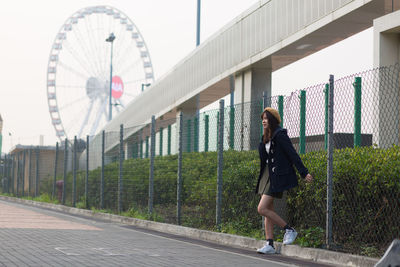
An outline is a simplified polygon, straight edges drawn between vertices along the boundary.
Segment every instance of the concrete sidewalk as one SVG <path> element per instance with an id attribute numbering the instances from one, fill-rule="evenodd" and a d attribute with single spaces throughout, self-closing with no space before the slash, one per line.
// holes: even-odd
<path id="1" fill-rule="evenodd" d="M 111 214 L 95 212 L 88 210 L 75 208 L 47 203 L 38 202 L 11 197 L 0 196 L 1 200 L 25 204 L 70 214 L 92 218 L 98 220 L 108 221 L 116 223 L 120 223 L 133 226 L 151 230 L 196 239 L 213 242 L 218 244 L 231 246 L 240 248 L 253 249 L 259 248 L 263 245 L 264 241 L 251 238 L 215 232 L 202 230 L 169 224 L 143 220 Z M 276 249 L 281 255 L 292 256 L 321 263 L 330 264 L 340 266 L 374 266 L 378 261 L 378 259 L 349 254 L 313 248 L 304 248 L 296 245 L 282 246 L 280 242 L 276 242 Z"/>

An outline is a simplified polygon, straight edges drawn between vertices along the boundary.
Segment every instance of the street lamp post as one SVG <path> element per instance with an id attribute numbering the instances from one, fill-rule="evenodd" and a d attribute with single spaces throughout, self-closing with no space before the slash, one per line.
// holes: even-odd
<path id="1" fill-rule="evenodd" d="M 109 37 L 106 40 L 106 42 L 110 42 L 111 44 L 111 51 L 110 68 L 110 80 L 109 97 L 109 119 L 107 120 L 111 121 L 112 117 L 112 64 L 113 46 L 113 41 L 114 41 L 116 37 L 115 36 L 112 32 Z"/>
<path id="2" fill-rule="evenodd" d="M 147 87 L 151 85 L 150 83 L 144 84 L 142 82 L 141 87 L 141 91 L 143 92 L 144 91 L 144 87 Z"/>

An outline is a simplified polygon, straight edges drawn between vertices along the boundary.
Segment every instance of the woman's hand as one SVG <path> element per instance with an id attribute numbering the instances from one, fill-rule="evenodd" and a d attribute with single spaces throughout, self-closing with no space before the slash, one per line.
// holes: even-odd
<path id="1" fill-rule="evenodd" d="M 307 174 L 305 178 L 306 182 L 312 182 L 313 181 L 313 177 L 309 174 Z"/>

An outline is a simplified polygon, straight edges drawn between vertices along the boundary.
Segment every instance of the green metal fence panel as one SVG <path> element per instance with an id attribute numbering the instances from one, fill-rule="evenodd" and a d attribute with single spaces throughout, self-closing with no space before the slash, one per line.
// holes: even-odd
<path id="1" fill-rule="evenodd" d="M 208 152 L 209 148 L 209 115 L 205 115 L 204 121 L 205 119 L 204 136 L 204 151 L 207 152 Z"/>
<path id="2" fill-rule="evenodd" d="M 167 135 L 168 133 L 167 140 L 168 144 L 167 145 L 167 154 L 170 155 L 171 155 L 171 146 L 172 130 L 172 126 L 170 125 L 168 125 L 168 130 Z"/>
<path id="3" fill-rule="evenodd" d="M 192 136 L 191 129 L 191 120 L 189 120 L 191 119 L 187 120 L 187 133 L 186 137 L 187 141 L 186 152 L 191 152 L 191 140 L 192 142 L 191 134 Z"/>
<path id="4" fill-rule="evenodd" d="M 283 128 L 284 124 L 284 96 L 279 96 L 278 99 L 278 111 L 280 115 L 281 119 L 281 125 Z"/>
<path id="5" fill-rule="evenodd" d="M 159 155 L 162 156 L 163 154 L 163 127 L 160 127 L 159 132 Z"/>
<path id="6" fill-rule="evenodd" d="M 145 152 L 145 158 L 149 158 L 149 136 L 146 136 Z"/>
<path id="7" fill-rule="evenodd" d="M 232 106 L 228 109 L 230 110 L 229 115 L 229 147 L 230 149 L 234 149 L 234 143 L 235 137 L 234 139 L 235 121 L 235 108 L 236 107 Z"/>
<path id="8" fill-rule="evenodd" d="M 354 87 L 354 147 L 357 147 L 361 146 L 361 97 L 362 93 L 361 88 L 361 77 L 355 77 L 355 81 L 353 85 Z"/>
<path id="9" fill-rule="evenodd" d="M 194 118 L 194 144 L 193 151 L 195 152 L 199 152 L 199 120 L 197 116 L 195 117 Z"/>

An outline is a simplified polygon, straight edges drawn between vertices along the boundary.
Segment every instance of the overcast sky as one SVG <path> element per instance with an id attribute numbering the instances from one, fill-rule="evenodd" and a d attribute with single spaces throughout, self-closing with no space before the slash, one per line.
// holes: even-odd
<path id="1" fill-rule="evenodd" d="M 17 144 L 39 145 L 39 135 L 44 135 L 45 145 L 53 145 L 57 141 L 48 110 L 46 84 L 48 58 L 54 39 L 60 28 L 73 13 L 85 7 L 97 5 L 109 5 L 122 11 L 135 23 L 144 38 L 150 53 L 156 78 L 164 74 L 195 48 L 196 34 L 196 8 L 197 0 L 149 0 L 145 1 L 131 0 L 108 1 L 70 0 L 66 1 L 54 0 L 15 0 L 11 1 L 3 1 L 0 11 L 0 113 L 3 119 L 3 152 L 8 152 L 11 147 Z M 328 81 L 329 73 L 339 77 L 372 68 L 372 29 L 365 31 L 273 73 L 272 86 L 272 95 L 285 94 L 315 84 Z M 206 39 L 226 24 L 258 1 L 254 0 L 202 0 L 201 42 Z"/>

